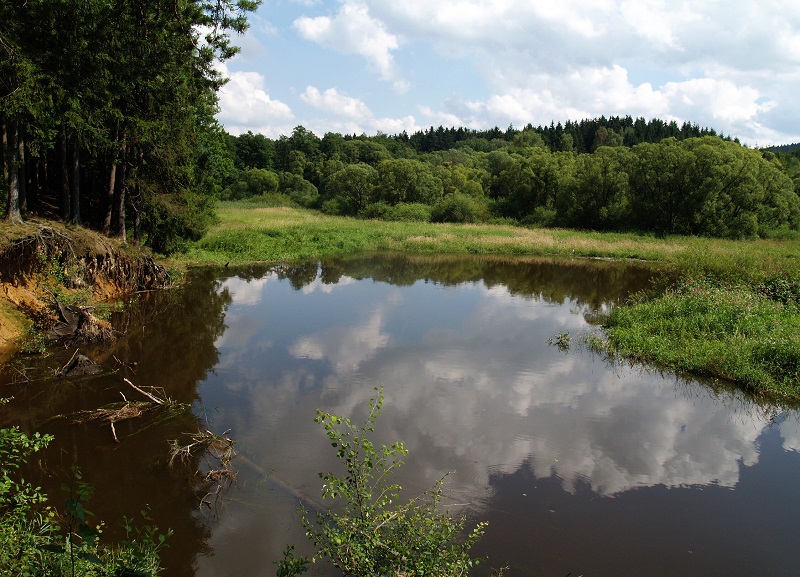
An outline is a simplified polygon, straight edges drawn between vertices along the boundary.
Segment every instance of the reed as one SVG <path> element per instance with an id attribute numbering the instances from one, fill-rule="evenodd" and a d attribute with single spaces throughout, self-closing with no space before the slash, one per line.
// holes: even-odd
<path id="1" fill-rule="evenodd" d="M 615 308 L 605 322 L 607 338 L 603 345 L 608 352 L 682 373 L 709 377 L 733 383 L 767 400 L 795 402 L 800 401 L 800 293 L 797 282 L 784 284 L 767 282 L 754 285 L 732 285 L 714 280 L 688 278 L 654 299 Z"/>

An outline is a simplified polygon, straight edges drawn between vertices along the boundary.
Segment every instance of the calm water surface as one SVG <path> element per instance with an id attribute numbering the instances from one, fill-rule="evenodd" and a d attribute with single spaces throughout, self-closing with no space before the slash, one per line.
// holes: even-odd
<path id="1" fill-rule="evenodd" d="M 319 471 L 335 469 L 334 454 L 321 428 L 312 422 L 317 408 L 360 420 L 375 386 L 384 386 L 386 403 L 376 431 L 381 442 L 403 440 L 410 452 L 398 479 L 410 496 L 420 492 L 445 473 L 451 510 L 491 524 L 475 552 L 489 557 L 489 566 L 510 565 L 507 575 L 663 575 L 744 576 L 797 574 L 800 552 L 795 544 L 800 533 L 800 430 L 797 413 L 761 407 L 741 396 L 637 367 L 609 363 L 580 346 L 580 336 L 598 331 L 591 318 L 651 282 L 652 270 L 613 263 L 510 261 L 477 258 L 419 259 L 386 256 L 353 258 L 306 266 L 195 272 L 183 289 L 145 296 L 115 321 L 127 330 L 112 350 L 91 351 L 109 372 L 99 377 L 21 382 L 3 387 L 16 398 L 0 411 L 0 421 L 55 433 L 58 439 L 43 462 L 55 488 L 74 462 L 97 487 L 93 510 L 106 521 L 134 515 L 148 502 L 153 523 L 176 530 L 164 558 L 168 576 L 189 577 L 275 575 L 274 563 L 288 542 L 309 553 L 296 512 L 298 501 L 319 502 Z M 239 480 L 213 511 L 197 505 L 204 492 L 191 490 L 190 470 L 167 467 L 167 440 L 200 427 L 237 439 Z M 90 409 L 133 395 L 121 378 L 162 388 L 170 398 L 192 404 L 194 413 L 164 422 L 143 419 L 117 424 L 118 444 L 105 424 L 78 425 L 48 416 Z M 574 346 L 562 352 L 547 339 L 569 331 Z M 21 380 L 19 364 L 4 371 L 4 381 Z M 72 352 L 54 353 L 47 361 L 58 368 Z"/>

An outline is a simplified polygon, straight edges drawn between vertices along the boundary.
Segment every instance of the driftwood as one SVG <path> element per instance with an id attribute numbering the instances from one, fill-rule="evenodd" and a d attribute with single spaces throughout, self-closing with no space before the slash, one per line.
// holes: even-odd
<path id="1" fill-rule="evenodd" d="M 239 454 L 233 449 L 235 441 L 223 434 L 219 435 L 206 430 L 195 433 L 183 433 L 183 442 L 177 439 L 170 441 L 170 466 L 174 466 L 176 460 L 180 461 L 185 464 L 195 464 L 199 459 L 205 462 L 209 470 L 204 476 L 199 469 L 191 473 L 202 495 L 199 502 L 201 512 L 205 509 L 216 513 L 227 491 L 235 484 L 238 472 L 232 468 L 232 461 Z"/>
<path id="2" fill-rule="evenodd" d="M 149 399 L 145 401 L 129 401 L 121 391 L 123 402 L 110 404 L 95 410 L 81 411 L 73 415 L 73 423 L 80 424 L 91 422 L 108 422 L 110 427 L 114 441 L 119 442 L 115 427 L 115 423 L 141 417 L 148 414 L 155 414 L 166 411 L 167 415 L 190 410 L 190 405 L 179 403 L 168 398 L 158 396 L 155 389 L 150 387 L 151 392 L 135 385 L 127 379 L 123 379 L 128 385 Z M 162 394 L 161 390 L 157 389 Z"/>

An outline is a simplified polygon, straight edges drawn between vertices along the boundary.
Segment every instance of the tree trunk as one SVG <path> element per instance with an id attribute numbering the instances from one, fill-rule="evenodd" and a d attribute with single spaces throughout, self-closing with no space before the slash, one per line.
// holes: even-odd
<path id="1" fill-rule="evenodd" d="M 115 150 L 112 155 L 111 163 L 110 167 L 108 185 L 103 208 L 104 212 L 101 228 L 103 234 L 109 237 L 111 233 L 112 211 L 114 204 L 114 198 L 116 187 L 116 177 L 118 161 Z M 118 138 L 118 126 L 114 134 L 115 143 Z"/>
<path id="2" fill-rule="evenodd" d="M 68 222 L 70 217 L 70 201 L 69 178 L 69 172 L 67 156 L 67 144 L 66 129 L 63 123 L 59 130 L 59 156 L 61 192 L 60 199 L 61 218 L 64 222 Z"/>
<path id="3" fill-rule="evenodd" d="M 13 120 L 8 123 L 8 145 L 6 158 L 6 162 L 8 173 L 8 184 L 9 186 L 7 204 L 6 219 L 13 224 L 21 224 L 22 220 L 19 203 L 19 171 L 17 166 L 19 145 L 18 128 L 18 122 Z"/>
<path id="4" fill-rule="evenodd" d="M 49 186 L 48 179 L 48 168 L 47 155 L 43 154 L 36 162 L 37 188 L 36 186 L 37 194 L 37 203 L 40 203 L 43 195 L 46 195 Z"/>
<path id="5" fill-rule="evenodd" d="M 19 201 L 20 212 L 24 213 L 28 211 L 27 189 L 25 144 L 25 132 L 23 123 L 18 123 L 18 132 L 17 141 L 18 151 L 17 155 L 18 165 L 18 173 Z"/>
<path id="6" fill-rule="evenodd" d="M 134 189 L 134 193 L 131 204 L 134 214 L 134 238 L 136 246 L 141 246 L 141 224 L 140 211 L 136 204 L 141 201 L 142 193 L 140 183 L 140 176 L 143 165 L 143 153 L 140 149 L 137 156 L 137 164 Z"/>
<path id="7" fill-rule="evenodd" d="M 127 189 L 125 180 L 126 176 L 127 154 L 125 135 L 123 131 L 120 143 L 120 173 L 116 183 L 116 193 L 115 197 L 117 202 L 116 210 L 117 222 L 116 231 L 119 238 L 125 243 L 126 237 L 126 201 Z"/>
<path id="8" fill-rule="evenodd" d="M 108 184 L 108 188 L 106 194 L 102 227 L 102 233 L 109 237 L 111 233 L 112 209 L 114 205 L 114 198 L 116 187 L 117 160 L 113 160 L 111 164 Z"/>
<path id="9" fill-rule="evenodd" d="M 71 182 L 70 193 L 70 221 L 72 224 L 81 225 L 80 204 L 80 141 L 77 135 L 71 138 L 70 178 Z"/>
<path id="10" fill-rule="evenodd" d="M 9 159 L 8 142 L 8 133 L 6 123 L 0 123 L 0 132 L 2 135 L 2 143 L 0 146 L 0 163 L 3 167 L 3 176 L 2 185 L 7 189 L 9 182 L 8 159 Z"/>

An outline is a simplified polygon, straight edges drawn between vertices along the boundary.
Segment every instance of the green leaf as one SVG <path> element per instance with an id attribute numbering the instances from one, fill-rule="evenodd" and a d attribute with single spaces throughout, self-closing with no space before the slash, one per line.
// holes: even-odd
<path id="1" fill-rule="evenodd" d="M 80 553 L 78 556 L 83 559 L 95 564 L 102 565 L 103 561 L 96 555 L 92 553 Z"/>

